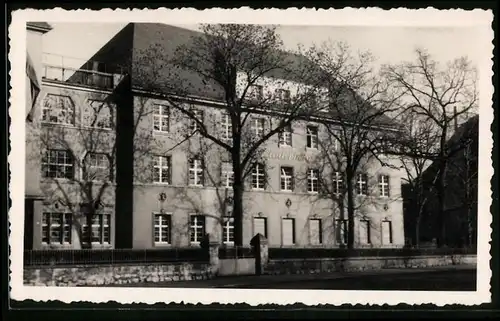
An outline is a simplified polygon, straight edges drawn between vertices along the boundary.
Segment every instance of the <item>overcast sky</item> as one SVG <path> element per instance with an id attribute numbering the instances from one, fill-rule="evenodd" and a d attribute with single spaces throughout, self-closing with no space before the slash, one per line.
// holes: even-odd
<path id="1" fill-rule="evenodd" d="M 492 56 L 486 49 L 488 39 L 485 39 L 484 27 L 481 29 L 477 27 L 436 27 L 428 28 L 373 26 L 287 26 L 278 27 L 278 32 L 281 36 L 286 48 L 292 50 L 301 44 L 307 47 L 315 43 L 320 43 L 327 40 L 343 41 L 349 44 L 353 50 L 370 50 L 378 59 L 378 63 L 395 63 L 405 60 L 413 60 L 414 49 L 418 47 L 426 49 L 439 61 L 444 62 L 462 56 L 467 56 L 474 64 L 478 64 Z M 54 29 L 44 35 L 43 46 L 43 52 L 69 57 L 65 59 L 65 64 L 74 67 L 81 65 L 81 62 L 88 59 L 126 25 L 125 23 L 49 23 Z M 197 29 L 197 25 L 176 25 L 190 29 Z M 61 59 L 50 58 L 52 64 Z"/>

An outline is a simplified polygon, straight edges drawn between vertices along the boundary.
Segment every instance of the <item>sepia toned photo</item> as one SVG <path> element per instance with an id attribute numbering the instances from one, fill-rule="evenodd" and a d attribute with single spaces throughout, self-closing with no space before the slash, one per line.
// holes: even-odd
<path id="1" fill-rule="evenodd" d="M 184 19 L 179 11 L 148 16 L 156 10 L 99 12 L 23 11 L 10 29 L 12 70 L 11 127 L 11 236 L 11 286 L 19 298 L 104 302 L 277 303 L 335 304 L 462 303 L 488 303 L 490 283 L 491 191 L 492 52 L 491 14 L 484 12 L 460 12 L 470 18 L 468 25 L 450 11 L 432 11 L 443 18 L 412 23 L 412 10 L 400 11 L 408 16 L 407 25 L 390 24 L 398 12 L 385 12 L 380 25 L 357 24 L 297 23 L 290 16 L 307 14 L 310 22 L 326 20 L 326 13 L 277 11 L 275 22 L 250 9 L 225 10 L 235 21 L 208 19 L 211 9 Z M 166 16 L 178 16 L 170 24 Z M 63 19 L 66 14 L 80 19 Z"/>

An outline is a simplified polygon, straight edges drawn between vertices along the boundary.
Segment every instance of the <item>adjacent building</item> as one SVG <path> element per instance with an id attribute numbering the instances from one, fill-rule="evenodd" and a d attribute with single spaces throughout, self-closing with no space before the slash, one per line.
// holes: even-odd
<path id="1" fill-rule="evenodd" d="M 41 92 L 37 100 L 32 126 L 37 127 L 37 134 L 27 142 L 27 203 L 31 193 L 28 188 L 39 189 L 37 205 L 26 208 L 25 248 L 78 248 L 89 245 L 93 248 L 130 248 L 139 249 L 198 246 L 205 233 L 214 234 L 226 247 L 234 244 L 234 228 L 231 207 L 232 170 L 230 161 L 220 148 L 212 146 L 197 133 L 186 139 L 186 133 L 195 132 L 197 125 L 169 106 L 162 92 L 145 89 L 144 80 L 133 70 L 146 69 L 152 74 L 162 68 L 159 61 L 147 56 L 145 48 L 157 45 L 166 56 L 197 33 L 193 31 L 162 24 L 131 23 L 124 28 L 87 62 L 77 69 L 48 64 L 41 67 Z M 260 162 L 254 165 L 246 178 L 244 195 L 243 240 L 247 245 L 255 234 L 261 233 L 268 239 L 270 247 L 338 247 L 347 242 L 347 221 L 341 219 L 336 203 L 321 193 L 319 181 L 324 177 L 315 160 L 319 152 L 318 142 L 326 133 L 320 124 L 310 121 L 297 121 L 267 142 Z M 401 247 L 405 244 L 399 170 L 374 162 L 356 177 L 357 200 L 369 201 L 356 218 L 355 242 L 357 247 Z M 230 139 L 231 124 L 223 108 L 221 93 L 194 79 L 200 92 L 189 99 L 200 118 L 222 139 Z M 252 115 L 247 129 L 252 133 L 260 136 L 274 120 L 273 114 Z M 271 88 L 282 92 L 285 100 L 291 93 L 280 88 Z M 255 87 L 257 95 L 272 89 Z M 87 215 L 90 203 L 93 207 L 91 220 Z M 342 186 L 342 176 L 339 172 L 337 185 Z"/>

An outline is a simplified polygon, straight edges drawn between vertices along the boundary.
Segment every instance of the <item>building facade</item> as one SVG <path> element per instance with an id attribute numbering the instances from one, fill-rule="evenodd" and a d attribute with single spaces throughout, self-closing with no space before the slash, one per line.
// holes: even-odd
<path id="1" fill-rule="evenodd" d="M 148 39 L 159 33 L 166 33 L 169 26 L 155 25 L 153 33 L 149 24 L 130 24 L 92 58 L 102 62 L 89 64 L 93 68 L 76 70 L 66 79 L 53 67 L 50 75 L 46 65 L 35 122 L 40 129 L 40 145 L 30 157 L 33 161 L 27 162 L 27 170 L 39 173 L 28 178 L 27 186 L 40 186 L 44 198 L 32 215 L 32 222 L 25 232 L 32 235 L 31 248 L 77 248 L 91 244 L 92 248 L 134 248 L 139 249 L 198 246 L 205 233 L 213 234 L 223 245 L 232 246 L 234 241 L 234 222 L 231 209 L 232 187 L 232 172 L 229 155 L 196 132 L 196 125 L 169 105 L 160 93 L 141 90 L 134 86 L 134 74 L 124 76 L 110 63 L 119 48 L 124 49 L 123 38 Z M 269 247 L 339 247 L 347 242 L 347 222 L 341 215 L 337 204 L 332 197 L 321 192 L 321 180 L 326 174 L 317 161 L 321 153 L 318 143 L 326 133 L 320 124 L 306 121 L 298 121 L 266 142 L 258 162 L 248 170 L 243 197 L 243 243 L 249 245 L 251 238 L 259 232 L 269 240 Z M 399 170 L 371 160 L 358 175 L 356 202 L 365 204 L 356 216 L 355 229 L 355 247 L 400 247 L 404 245 L 404 234 Z M 190 102 L 206 126 L 222 140 L 230 140 L 230 122 L 220 101 L 213 97 L 198 97 Z M 251 115 L 247 130 L 250 134 L 261 135 L 276 118 L 271 114 Z M 95 205 L 89 218 L 86 214 L 89 203 Z M 134 52 L 133 48 L 121 52 Z"/>

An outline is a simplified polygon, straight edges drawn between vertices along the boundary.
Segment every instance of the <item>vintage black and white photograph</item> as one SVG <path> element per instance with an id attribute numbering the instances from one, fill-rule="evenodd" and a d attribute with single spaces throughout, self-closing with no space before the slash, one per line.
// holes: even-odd
<path id="1" fill-rule="evenodd" d="M 12 71 L 11 182 L 11 286 L 19 298 L 132 302 L 243 302 L 250 297 L 257 303 L 302 302 L 319 303 L 460 303 L 489 301 L 491 214 L 492 83 L 492 13 L 443 11 L 427 16 L 406 9 L 407 23 L 402 24 L 397 12 L 380 11 L 379 25 L 360 18 L 371 10 L 352 10 L 353 19 L 329 19 L 315 11 L 277 12 L 275 21 L 251 9 L 227 10 L 221 21 L 211 10 L 195 13 L 144 11 L 74 12 L 58 10 L 20 12 L 10 29 Z M 293 19 L 306 14 L 307 20 Z"/>

